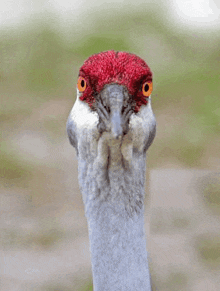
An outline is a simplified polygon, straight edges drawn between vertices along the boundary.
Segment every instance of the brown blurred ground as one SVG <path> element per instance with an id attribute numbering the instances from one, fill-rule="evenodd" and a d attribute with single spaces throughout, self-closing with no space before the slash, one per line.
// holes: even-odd
<path id="1" fill-rule="evenodd" d="M 42 178 L 48 175 L 48 188 L 53 187 L 55 183 L 61 193 L 53 193 L 51 197 L 45 197 L 40 193 L 41 189 L 40 180 L 31 182 L 36 184 L 39 194 L 34 201 L 17 189 L 1 189 L 1 286 L 0 290 L 15 291 L 34 290 L 38 291 L 49 290 L 81 290 L 91 278 L 90 256 L 86 222 L 80 193 L 77 184 L 77 166 L 75 154 L 67 140 L 56 146 L 50 154 L 50 161 L 44 162 L 56 166 L 53 173 L 50 168 L 42 174 Z M 149 256 L 154 290 L 217 291 L 220 284 L 219 259 L 219 253 L 210 258 L 205 258 L 201 250 L 202 246 L 208 248 L 213 247 L 212 244 L 219 235 L 220 223 L 218 217 L 211 212 L 205 204 L 201 190 L 202 182 L 210 176 L 215 176 L 211 170 L 181 169 L 153 169 L 150 174 L 150 201 L 146 207 L 146 230 L 149 234 L 149 220 L 150 222 L 150 235 L 148 239 Z M 217 242 L 216 247 L 219 251 Z"/>

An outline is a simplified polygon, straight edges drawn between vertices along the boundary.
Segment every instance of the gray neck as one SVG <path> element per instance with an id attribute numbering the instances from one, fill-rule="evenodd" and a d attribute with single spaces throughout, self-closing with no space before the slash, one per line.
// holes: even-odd
<path id="1" fill-rule="evenodd" d="M 89 234 L 92 257 L 93 279 L 94 291 L 108 291 L 112 290 L 129 291 L 150 291 L 150 281 L 147 257 L 146 244 L 144 232 L 144 211 L 143 206 L 138 213 L 128 217 L 127 213 L 116 213 L 114 204 L 104 203 L 99 210 L 99 213 L 88 218 Z"/>
<path id="2" fill-rule="evenodd" d="M 79 161 L 79 180 L 84 201 L 86 214 L 88 222 L 90 243 L 92 260 L 92 264 L 94 291 L 150 291 L 150 277 L 148 265 L 145 236 L 144 231 L 144 190 L 145 168 L 145 154 L 137 155 L 133 154 L 133 159 L 134 163 L 128 168 L 118 162 L 114 165 L 112 158 L 107 171 L 104 170 L 106 166 L 102 159 L 102 163 L 96 162 L 88 164 Z"/>

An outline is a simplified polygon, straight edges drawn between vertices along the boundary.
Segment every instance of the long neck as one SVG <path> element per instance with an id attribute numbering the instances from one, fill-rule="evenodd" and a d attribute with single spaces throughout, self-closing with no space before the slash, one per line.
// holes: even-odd
<path id="1" fill-rule="evenodd" d="M 132 217 L 128 217 L 126 213 L 118 213 L 115 209 L 116 204 L 104 203 L 99 209 L 99 213 L 88 218 L 90 244 L 92 257 L 93 281 L 94 287 L 94 291 L 107 291 L 111 290 L 130 291 L 138 290 L 139 291 L 150 291 L 150 281 L 147 257 L 146 244 L 144 232 L 144 215 L 143 206 L 138 214 L 134 214 Z"/>
<path id="2" fill-rule="evenodd" d="M 150 277 L 148 265 L 145 236 L 144 231 L 144 202 L 145 155 L 134 153 L 132 155 L 132 162 L 129 156 L 129 147 L 127 143 L 124 151 L 123 146 L 117 142 L 109 145 L 110 141 L 106 142 L 105 136 L 98 141 L 98 154 L 93 161 L 91 156 L 91 163 L 86 163 L 79 159 L 79 180 L 84 201 L 89 230 L 89 234 L 92 262 L 94 291 L 114 291 L 118 290 L 123 291 L 150 291 Z"/>

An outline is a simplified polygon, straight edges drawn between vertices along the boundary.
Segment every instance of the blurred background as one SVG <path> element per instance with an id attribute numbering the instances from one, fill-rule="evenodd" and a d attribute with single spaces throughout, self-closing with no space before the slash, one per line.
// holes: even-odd
<path id="1" fill-rule="evenodd" d="M 150 233 L 148 244 L 150 265 L 154 290 L 161 291 L 183 290 L 192 291 L 219 290 L 220 279 L 220 97 L 219 65 L 220 61 L 220 6 L 218 0 L 188 1 L 181 0 L 129 1 L 116 0 L 108 2 L 94 1 L 38 0 L 2 1 L 0 8 L 0 109 L 1 134 L 0 177 L 0 210 L 1 216 L 0 229 L 0 291 L 22 291 L 26 290 L 49 291 L 92 290 L 92 283 L 87 225 L 77 178 L 77 161 L 74 149 L 69 144 L 66 132 L 66 120 L 75 100 L 76 82 L 79 68 L 87 57 L 94 53 L 110 49 L 129 51 L 138 55 L 147 62 L 154 74 L 154 90 L 152 96 L 152 105 L 157 121 L 157 137 L 148 152 L 148 170 L 146 187 L 151 190 L 146 200 L 146 232 Z"/>

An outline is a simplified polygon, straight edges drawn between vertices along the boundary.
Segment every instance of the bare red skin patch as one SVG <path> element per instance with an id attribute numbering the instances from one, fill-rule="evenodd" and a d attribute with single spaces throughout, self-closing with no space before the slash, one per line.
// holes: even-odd
<path id="1" fill-rule="evenodd" d="M 99 93 L 103 88 L 105 84 L 115 83 L 123 85 L 127 88 L 129 92 L 133 97 L 136 102 L 135 112 L 138 112 L 141 106 L 147 104 L 148 100 L 143 94 L 141 88 L 142 84 L 147 81 L 152 83 L 152 73 L 150 69 L 147 65 L 144 60 L 137 56 L 126 52 L 119 52 L 111 50 L 90 56 L 84 63 L 80 69 L 79 76 L 84 77 L 86 81 L 87 85 L 85 90 L 80 98 L 80 100 L 87 102 L 91 108 L 95 100 L 95 95 Z"/>

